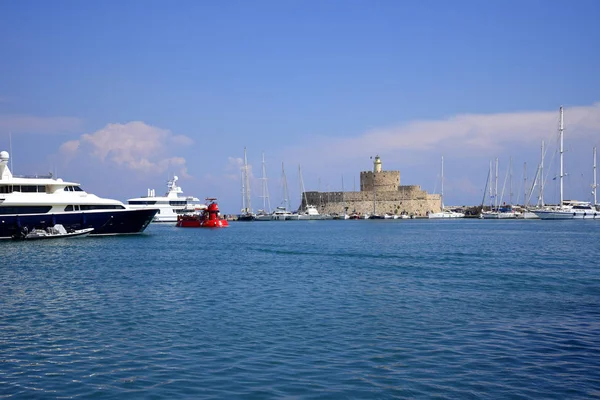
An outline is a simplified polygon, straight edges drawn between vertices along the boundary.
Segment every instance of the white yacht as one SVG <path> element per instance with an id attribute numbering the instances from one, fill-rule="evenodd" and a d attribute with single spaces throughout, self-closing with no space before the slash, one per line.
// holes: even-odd
<path id="1" fill-rule="evenodd" d="M 142 197 L 129 199 L 128 204 L 129 208 L 136 209 L 146 209 L 150 208 L 159 209 L 154 217 L 153 222 L 176 222 L 178 215 L 202 210 L 206 208 L 206 204 L 202 203 L 198 198 L 189 196 L 184 196 L 181 187 L 177 186 L 178 177 L 174 175 L 173 179 L 168 181 L 167 186 L 167 193 L 163 196 L 155 196 L 155 189 L 148 189 L 148 195 Z"/>
<path id="2" fill-rule="evenodd" d="M 316 206 L 312 205 L 306 205 L 305 209 L 303 212 L 299 212 L 297 215 L 297 219 L 300 220 L 318 220 L 333 219 L 330 215 L 326 214 L 320 214 L 318 211 Z"/>
<path id="3" fill-rule="evenodd" d="M 595 209 L 590 202 L 586 202 L 573 200 L 564 200 L 561 205 L 557 207 L 535 210 L 534 213 L 541 219 L 600 219 L 600 212 Z"/>
<path id="4" fill-rule="evenodd" d="M 516 210 L 511 206 L 503 206 L 487 211 L 483 211 L 480 215 L 480 219 L 516 219 L 520 217 L 521 212 Z"/>
<path id="5" fill-rule="evenodd" d="M 592 206 L 590 202 L 586 202 L 573 200 L 563 200 L 563 179 L 564 175 L 563 166 L 563 151 L 564 123 L 563 108 L 561 105 L 560 110 L 559 135 L 560 149 L 560 170 L 559 174 L 560 194 L 560 201 L 558 206 L 551 208 L 547 208 L 533 211 L 540 219 L 545 220 L 570 219 L 600 219 L 600 213 Z"/>
<path id="6" fill-rule="evenodd" d="M 435 213 L 430 213 L 428 216 L 429 219 L 438 219 L 457 218 L 464 218 L 466 214 L 458 212 L 457 212 L 450 210 L 442 210 L 441 212 Z"/>
<path id="7" fill-rule="evenodd" d="M 8 167 L 9 153 L 3 150 L 0 154 L 0 238 L 7 239 L 20 235 L 23 230 L 44 229 L 58 225 L 62 225 L 68 231 L 93 228 L 92 235 L 134 234 L 143 232 L 158 210 L 154 208 L 139 210 L 130 209 L 118 200 L 102 198 L 83 190 L 78 183 L 65 181 L 51 176 L 14 176 Z"/>
<path id="8" fill-rule="evenodd" d="M 297 215 L 289 211 L 284 207 L 277 207 L 275 211 L 271 214 L 271 219 L 269 220 L 279 221 L 290 220 L 295 215 Z"/>

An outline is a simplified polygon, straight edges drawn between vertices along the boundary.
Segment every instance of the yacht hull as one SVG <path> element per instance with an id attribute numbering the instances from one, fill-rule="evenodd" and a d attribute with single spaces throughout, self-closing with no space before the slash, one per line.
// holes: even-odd
<path id="1" fill-rule="evenodd" d="M 0 239 L 9 239 L 20 231 L 25 226 L 30 229 L 37 228 L 43 228 L 56 225 L 61 224 L 68 230 L 72 229 L 76 230 L 88 228 L 94 228 L 90 235 L 95 236 L 108 235 L 137 234 L 143 232 L 152 220 L 158 209 L 139 209 L 137 210 L 125 209 L 123 210 L 111 210 L 46 214 L 14 215 L 0 215 Z"/>
<path id="2" fill-rule="evenodd" d="M 535 211 L 534 213 L 537 215 L 539 219 L 546 220 L 558 220 L 573 219 L 574 215 L 573 216 L 573 212 L 568 211 Z"/>

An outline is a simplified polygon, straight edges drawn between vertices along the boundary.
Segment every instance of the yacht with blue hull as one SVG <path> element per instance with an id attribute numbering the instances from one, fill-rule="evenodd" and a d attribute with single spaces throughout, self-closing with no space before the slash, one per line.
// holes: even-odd
<path id="1" fill-rule="evenodd" d="M 44 229 L 58 224 L 63 225 L 67 231 L 89 228 L 95 228 L 90 235 L 103 235 L 135 234 L 143 232 L 157 213 L 158 209 L 130 209 L 118 200 L 106 199 L 83 191 L 78 183 L 64 181 L 60 178 L 56 179 L 51 176 L 35 176 L 23 177 L 13 176 L 8 166 L 9 154 L 3 150 L 0 154 L 0 239 L 8 239 L 20 234 L 23 229 Z"/>

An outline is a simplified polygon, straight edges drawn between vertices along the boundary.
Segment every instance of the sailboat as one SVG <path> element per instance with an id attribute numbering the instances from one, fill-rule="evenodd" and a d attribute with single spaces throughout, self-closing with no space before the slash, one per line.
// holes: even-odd
<path id="1" fill-rule="evenodd" d="M 600 213 L 588 202 L 572 200 L 563 200 L 563 187 L 564 167 L 563 161 L 564 145 L 564 115 L 563 108 L 561 105 L 560 110 L 559 135 L 560 149 L 560 173 L 559 171 L 560 202 L 558 206 L 540 210 L 535 210 L 534 212 L 540 219 L 545 220 L 551 219 L 555 220 L 574 219 L 581 219 L 600 218 Z"/>
<path id="2" fill-rule="evenodd" d="M 430 219 L 436 219 L 457 218 L 461 218 L 466 217 L 464 213 L 457 212 L 450 210 L 444 210 L 443 196 L 444 192 L 443 188 L 444 180 L 444 159 L 442 155 L 441 162 L 441 191 L 440 195 L 441 203 L 441 212 L 435 213 L 430 213 L 428 217 Z"/>
<path id="3" fill-rule="evenodd" d="M 244 147 L 244 164 L 242 168 L 241 174 L 242 188 L 242 206 L 241 213 L 238 217 L 238 221 L 254 221 L 256 217 L 252 210 L 251 203 L 250 191 L 249 170 L 247 162 L 246 149 Z"/>
<path id="4" fill-rule="evenodd" d="M 272 221 L 271 207 L 269 198 L 269 194 L 267 181 L 264 154 L 263 152 L 262 157 L 262 172 L 261 176 L 262 186 L 262 194 L 261 196 L 263 200 L 263 208 L 258 211 L 255 217 L 256 221 Z"/>
<path id="5" fill-rule="evenodd" d="M 283 161 L 282 164 L 282 174 L 281 178 L 283 199 L 282 206 L 278 206 L 271 215 L 271 219 L 277 221 L 283 221 L 292 219 L 295 214 L 288 210 L 289 200 L 289 195 L 286 176 Z"/>
<path id="6" fill-rule="evenodd" d="M 502 190 L 502 194 L 498 198 L 498 158 L 496 158 L 495 175 L 495 187 L 493 196 L 495 200 L 495 205 L 491 207 L 490 211 L 482 212 L 480 216 L 484 219 L 515 219 L 521 213 L 515 211 L 512 206 L 512 200 L 510 205 L 500 205 L 504 195 L 504 190 L 506 186 L 506 182 L 508 178 L 511 174 L 512 164 L 512 160 L 511 162 L 505 178 Z"/>

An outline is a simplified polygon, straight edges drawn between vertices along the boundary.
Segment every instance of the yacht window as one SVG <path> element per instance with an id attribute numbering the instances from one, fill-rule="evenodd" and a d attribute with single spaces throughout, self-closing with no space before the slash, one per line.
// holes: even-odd
<path id="1" fill-rule="evenodd" d="M 83 189 L 82 189 L 78 186 L 74 186 L 73 189 L 73 191 L 83 191 Z"/>
<path id="2" fill-rule="evenodd" d="M 149 201 L 131 200 L 133 201 L 129 201 L 128 204 L 133 205 L 152 205 L 156 204 L 156 201 Z"/>
<path id="3" fill-rule="evenodd" d="M 25 193 L 33 193 L 37 192 L 38 186 L 36 185 L 22 185 L 21 187 L 21 191 Z"/>
<path id="4" fill-rule="evenodd" d="M 12 189 L 10 185 L 1 185 L 0 188 L 0 193 L 12 193 Z"/>
<path id="5" fill-rule="evenodd" d="M 21 186 L 19 185 L 13 185 L 12 191 L 15 192 L 21 192 Z"/>
<path id="6" fill-rule="evenodd" d="M 74 209 L 73 205 L 69 205 L 65 207 L 64 211 L 74 211 Z"/>
<path id="7" fill-rule="evenodd" d="M 80 205 L 80 210 L 90 210 L 109 209 L 125 209 L 125 207 L 121 205 Z"/>
<path id="8" fill-rule="evenodd" d="M 40 214 L 47 213 L 53 206 L 0 206 L 0 215 L 19 214 Z"/>
<path id="9" fill-rule="evenodd" d="M 169 201 L 169 205 L 172 206 L 184 206 L 186 205 L 186 201 Z"/>

